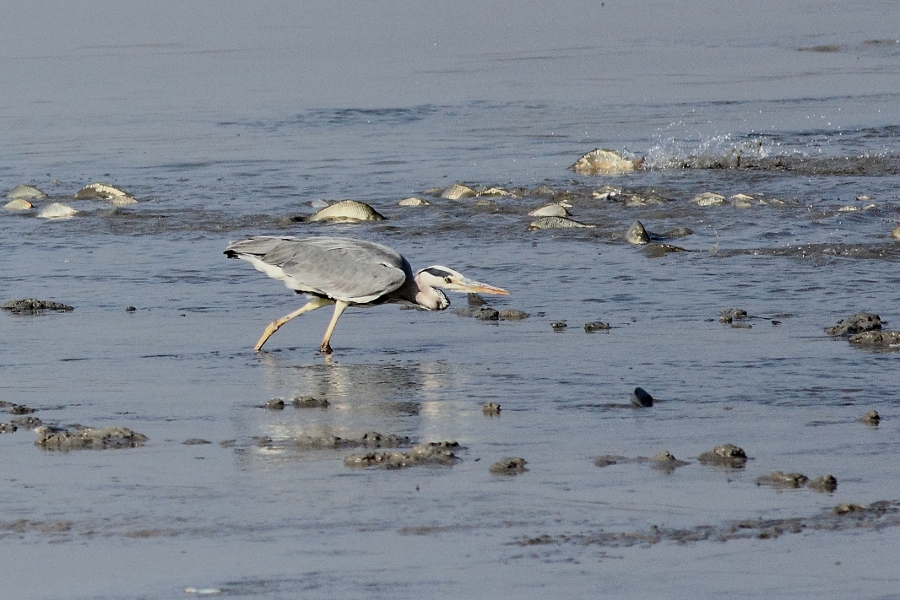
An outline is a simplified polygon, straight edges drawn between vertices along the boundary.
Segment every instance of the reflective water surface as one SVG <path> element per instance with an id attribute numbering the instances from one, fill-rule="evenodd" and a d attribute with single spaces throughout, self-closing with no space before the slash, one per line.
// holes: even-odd
<path id="1" fill-rule="evenodd" d="M 97 0 L 46 21 L 46 6 L 15 8 L 0 30 L 9 41 L 0 53 L 0 114 L 9 137 L 0 148 L 0 189 L 26 182 L 43 189 L 34 211 L 0 213 L 2 301 L 32 297 L 74 305 L 75 310 L 41 315 L 0 314 L 0 401 L 29 406 L 45 424 L 131 427 L 150 441 L 135 449 L 52 453 L 26 425 L 0 437 L 0 536 L 10 558 L 0 568 L 4 591 L 14 598 L 189 598 L 186 587 L 225 597 L 896 597 L 899 577 L 883 566 L 897 544 L 897 352 L 856 348 L 823 332 L 842 318 L 860 311 L 879 313 L 889 330 L 899 326 L 900 241 L 890 236 L 900 220 L 896 25 L 884 17 L 894 6 L 882 1 L 855 8 L 850 14 L 844 2 L 786 5 L 770 1 L 719 11 L 716 4 L 393 2 L 362 7 L 319 2 L 121 7 Z M 329 309 L 313 312 L 286 325 L 256 354 L 251 349 L 266 324 L 300 306 L 302 299 L 241 262 L 223 256 L 227 244 L 246 235 L 345 235 L 392 245 L 414 268 L 441 263 L 511 291 L 492 305 L 529 312 L 529 319 L 486 322 L 453 314 L 400 310 L 396 305 L 346 311 L 327 358 L 315 351 L 330 317 Z M 409 450 L 410 444 L 455 440 L 458 462 L 396 470 L 345 466 L 348 453 Z M 296 217 L 313 213 L 315 200 L 354 199 L 371 204 L 387 221 L 359 225 L 302 224 Z M 645 159 L 645 169 L 618 176 L 584 176 L 567 169 L 597 146 Z M 551 201 L 567 200 L 574 218 L 595 228 L 528 231 L 529 211 Z M 777 489 L 755 483 L 774 471 L 834 476 L 837 490 Z M 109 181 L 137 197 L 139 204 L 119 208 L 101 200 L 74 200 L 75 191 L 93 181 Z M 683 228 L 693 232 L 667 242 L 685 252 L 627 244 L 624 232 L 639 219 L 651 233 Z M 444 201 L 424 192 L 457 182 L 510 189 L 503 196 Z M 750 458 L 742 469 L 701 465 L 697 456 L 725 442 L 741 446 Z M 603 455 L 652 458 L 663 450 L 690 464 L 663 470 L 638 460 L 596 467 Z M 71 220 L 41 220 L 36 209 L 58 200 L 80 210 Z M 410 438 L 398 449 L 367 448 L 359 442 L 367 432 Z M 523 457 L 529 470 L 513 477 L 489 472 L 491 464 L 508 457 Z M 746 309 L 748 329 L 719 321 L 721 310 Z M 653 407 L 634 409 L 629 396 L 638 385 L 654 395 Z M 707 191 L 726 197 L 723 205 L 701 207 L 693 198 Z M 328 407 L 295 408 L 299 396 L 327 399 Z M 831 510 L 842 503 L 867 507 L 846 518 Z M 426 207 L 396 204 L 408 195 L 428 198 Z M 875 408 L 883 419 L 876 427 L 858 421 Z M 283 411 L 262 406 L 274 396 L 287 401 Z M 601 320 L 611 327 L 585 333 L 584 323 Z M 499 417 L 482 413 L 482 404 L 501 404 Z M 453 308 L 466 306 L 466 296 L 452 295 Z"/>

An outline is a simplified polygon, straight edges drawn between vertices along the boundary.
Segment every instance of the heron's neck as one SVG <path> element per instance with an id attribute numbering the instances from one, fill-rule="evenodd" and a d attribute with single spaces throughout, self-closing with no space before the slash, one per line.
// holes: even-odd
<path id="1" fill-rule="evenodd" d="M 444 293 L 426 282 L 427 274 L 421 273 L 412 279 L 412 285 L 406 298 L 417 305 L 428 310 L 444 310 L 449 306 L 449 302 Z"/>

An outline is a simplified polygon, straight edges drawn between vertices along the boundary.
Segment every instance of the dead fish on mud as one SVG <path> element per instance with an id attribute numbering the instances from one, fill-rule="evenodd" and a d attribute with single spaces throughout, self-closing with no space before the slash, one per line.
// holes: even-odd
<path id="1" fill-rule="evenodd" d="M 577 173 L 587 175 L 612 174 L 617 174 L 641 169 L 644 162 L 644 158 L 632 159 L 628 159 L 624 157 L 612 150 L 598 148 L 584 155 L 569 168 Z"/>
<path id="2" fill-rule="evenodd" d="M 702 207 L 709 206 L 717 206 L 725 203 L 725 198 L 723 195 L 711 192 L 704 192 L 697 195 L 691 201 Z"/>
<path id="3" fill-rule="evenodd" d="M 138 203 L 129 193 L 107 183 L 95 182 L 85 186 L 75 194 L 74 199 L 91 199 L 96 198 L 108 200 L 113 204 L 117 206 L 121 206 Z"/>
<path id="4" fill-rule="evenodd" d="M 504 188 L 497 186 L 489 186 L 491 187 L 480 188 L 476 190 L 477 196 L 482 197 L 507 197 L 518 198 L 517 194 Z"/>
<path id="5" fill-rule="evenodd" d="M 33 208 L 33 204 L 26 199 L 22 198 L 18 198 L 12 200 L 4 205 L 4 208 L 8 210 L 28 210 Z"/>
<path id="6" fill-rule="evenodd" d="M 460 183 L 455 183 L 447 188 L 440 194 L 440 198 L 454 200 L 475 197 L 478 193 L 472 188 Z"/>
<path id="7" fill-rule="evenodd" d="M 533 210 L 528 213 L 528 216 L 541 217 L 559 217 L 563 218 L 571 216 L 570 215 L 569 211 L 562 205 L 558 203 L 552 203 Z"/>
<path id="8" fill-rule="evenodd" d="M 416 197 L 410 197 L 402 200 L 398 202 L 398 206 L 428 206 L 431 204 L 429 202 L 423 199 Z"/>
<path id="9" fill-rule="evenodd" d="M 38 218 L 53 219 L 65 219 L 70 218 L 79 212 L 79 211 L 65 204 L 59 203 L 52 203 L 41 210 L 37 215 Z"/>
<path id="10" fill-rule="evenodd" d="M 25 184 L 19 184 L 7 193 L 6 197 L 13 199 L 31 200 L 45 198 L 46 194 L 39 189 L 33 186 Z"/>
<path id="11" fill-rule="evenodd" d="M 365 203 L 353 200 L 345 200 L 328 206 L 309 216 L 301 219 L 306 222 L 354 223 L 370 221 L 381 221 L 386 218 L 369 205 Z"/>
<path id="12" fill-rule="evenodd" d="M 593 228 L 597 226 L 593 225 L 589 225 L 568 218 L 553 216 L 545 216 L 534 221 L 528 226 L 528 230 L 547 229 L 574 228 Z"/>

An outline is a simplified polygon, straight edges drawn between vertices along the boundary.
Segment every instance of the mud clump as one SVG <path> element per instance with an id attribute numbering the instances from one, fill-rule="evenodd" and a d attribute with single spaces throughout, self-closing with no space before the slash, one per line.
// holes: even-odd
<path id="1" fill-rule="evenodd" d="M 29 429 L 33 429 L 43 424 L 43 422 L 40 418 L 32 416 L 24 416 L 22 417 L 17 417 L 10 420 L 11 424 L 19 427 Z"/>
<path id="2" fill-rule="evenodd" d="M 459 460 L 453 450 L 460 448 L 458 442 L 432 442 L 413 447 L 410 451 L 380 452 L 371 452 L 363 454 L 352 454 L 345 457 L 344 461 L 347 466 L 356 468 L 377 467 L 387 469 L 397 469 L 418 466 L 451 466 Z"/>
<path id="3" fill-rule="evenodd" d="M 11 423 L 0 423 L 0 434 L 13 433 L 18 430 L 17 426 Z"/>
<path id="4" fill-rule="evenodd" d="M 732 309 L 724 309 L 720 311 L 719 321 L 723 323 L 730 324 L 736 321 L 741 321 L 749 319 L 749 316 L 746 310 L 730 308 Z"/>
<path id="5" fill-rule="evenodd" d="M 881 330 L 883 325 L 879 315 L 871 313 L 857 313 L 840 320 L 833 326 L 825 328 L 825 332 L 830 335 L 847 337 L 864 332 Z"/>
<path id="6" fill-rule="evenodd" d="M 492 474 L 499 475 L 516 475 L 529 471 L 525 466 L 528 462 L 524 459 L 519 457 L 514 457 L 512 458 L 505 458 L 491 465 L 489 470 Z"/>
<path id="7" fill-rule="evenodd" d="M 500 321 L 500 315 L 499 311 L 489 306 L 485 306 L 480 308 L 473 316 L 476 320 L 493 321 Z"/>
<path id="8" fill-rule="evenodd" d="M 584 331 L 587 333 L 593 333 L 599 331 L 609 331 L 611 328 L 610 324 L 599 321 L 592 321 L 584 324 Z"/>
<path id="9" fill-rule="evenodd" d="M 775 471 L 769 475 L 757 477 L 755 481 L 756 485 L 766 485 L 778 488 L 800 488 L 807 484 L 809 478 L 799 473 L 784 473 L 781 471 Z"/>
<path id="10" fill-rule="evenodd" d="M 396 448 L 411 445 L 411 439 L 407 436 L 402 436 L 395 434 L 381 434 L 375 431 L 366 433 L 361 437 L 361 442 L 363 446 L 374 448 Z"/>
<path id="11" fill-rule="evenodd" d="M 270 437 L 255 438 L 257 447 L 267 449 L 277 449 L 292 448 L 302 450 L 340 449 L 361 448 L 394 448 L 412 445 L 412 440 L 408 437 L 395 434 L 383 434 L 376 432 L 368 432 L 357 438 L 346 438 L 330 434 L 318 435 L 303 435 L 285 439 L 274 439 Z"/>
<path id="12" fill-rule="evenodd" d="M 3 401 L 0 401 L 0 407 L 7 408 L 7 412 L 14 415 L 28 415 L 37 412 L 37 409 L 32 408 L 25 405 L 16 404 Z"/>
<path id="13" fill-rule="evenodd" d="M 595 466 L 602 468 L 618 464 L 625 464 L 629 463 L 640 464 L 648 464 L 653 468 L 661 471 L 667 474 L 671 474 L 676 469 L 691 463 L 679 460 L 669 451 L 664 451 L 650 458 L 641 456 L 634 458 L 616 455 L 607 455 L 599 456 L 594 459 Z"/>
<path id="14" fill-rule="evenodd" d="M 725 444 L 716 447 L 709 451 L 701 454 L 697 459 L 701 464 L 705 464 L 739 469 L 745 467 L 748 458 L 744 450 L 741 448 L 732 444 Z"/>
<path id="15" fill-rule="evenodd" d="M 602 468 L 605 467 L 610 466 L 624 462 L 631 461 L 628 457 L 616 455 L 603 455 L 595 458 L 594 461 L 595 466 Z"/>
<path id="16" fill-rule="evenodd" d="M 38 439 L 34 442 L 37 446 L 49 450 L 65 451 L 87 449 L 110 449 L 133 448 L 141 446 L 148 440 L 147 436 L 136 432 L 127 428 L 110 426 L 99 429 L 87 427 L 79 427 L 73 430 L 58 430 L 47 427 L 38 428 Z"/>
<path id="17" fill-rule="evenodd" d="M 522 310 L 512 309 L 499 310 L 499 319 L 506 321 L 515 321 L 527 319 L 530 314 Z"/>
<path id="18" fill-rule="evenodd" d="M 649 459 L 649 461 L 652 467 L 667 474 L 671 474 L 677 468 L 691 464 L 686 461 L 679 460 L 672 454 L 668 451 L 664 451 Z M 645 462 L 639 457 L 637 460 L 641 462 Z"/>
<path id="19" fill-rule="evenodd" d="M 815 478 L 808 481 L 807 486 L 811 490 L 819 492 L 826 492 L 830 493 L 835 491 L 837 489 L 838 485 L 837 479 L 831 475 L 825 475 L 820 477 Z"/>
<path id="20" fill-rule="evenodd" d="M 265 402 L 266 403 L 262 406 L 266 409 L 271 410 L 283 410 L 285 407 L 285 403 L 283 399 L 279 398 L 273 398 Z"/>
<path id="21" fill-rule="evenodd" d="M 74 307 L 64 304 L 51 301 L 40 300 L 32 298 L 24 298 L 26 299 L 13 300 L 0 305 L 0 309 L 6 310 L 18 314 L 38 314 L 44 311 L 69 312 L 74 310 Z"/>
<path id="22" fill-rule="evenodd" d="M 848 342 L 856 346 L 872 349 L 881 349 L 900 350 L 900 331 L 884 330 L 878 331 L 868 331 L 856 334 L 849 337 Z"/>
<path id="23" fill-rule="evenodd" d="M 298 396 L 293 399 L 292 403 L 295 408 L 326 408 L 329 406 L 329 402 L 325 399 L 321 399 L 310 396 Z"/>

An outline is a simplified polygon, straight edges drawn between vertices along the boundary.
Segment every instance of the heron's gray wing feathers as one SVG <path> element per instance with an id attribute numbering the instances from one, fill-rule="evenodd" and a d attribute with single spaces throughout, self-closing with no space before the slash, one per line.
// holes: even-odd
<path id="1" fill-rule="evenodd" d="M 410 267 L 403 257 L 391 249 L 371 242 L 346 238 L 329 238 L 257 237 L 230 245 L 226 253 L 244 258 L 271 277 L 282 280 L 288 288 L 348 302 L 361 304 L 375 301 L 401 287 L 410 272 Z"/>

